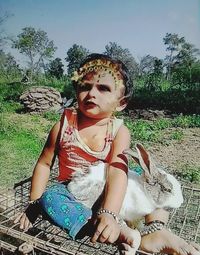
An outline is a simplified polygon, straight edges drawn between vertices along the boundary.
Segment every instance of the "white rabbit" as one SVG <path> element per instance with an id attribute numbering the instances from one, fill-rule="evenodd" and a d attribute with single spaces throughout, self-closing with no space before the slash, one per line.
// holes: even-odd
<path id="1" fill-rule="evenodd" d="M 146 215 L 152 212 L 157 208 L 163 208 L 168 207 L 173 208 L 177 208 L 183 203 L 183 198 L 180 183 L 170 174 L 169 174 L 155 166 L 149 154 L 141 144 L 137 144 L 136 147 L 137 155 L 131 150 L 124 151 L 125 154 L 131 155 L 134 160 L 140 165 L 143 171 L 141 175 L 139 175 L 135 172 L 130 170 L 128 172 L 128 181 L 127 190 L 119 216 L 127 222 L 132 222 L 137 221 Z M 82 203 L 91 208 L 102 192 L 104 188 L 106 177 L 106 164 L 102 162 L 97 166 L 90 167 L 88 174 L 75 174 L 72 180 L 68 185 L 70 192 Z"/>

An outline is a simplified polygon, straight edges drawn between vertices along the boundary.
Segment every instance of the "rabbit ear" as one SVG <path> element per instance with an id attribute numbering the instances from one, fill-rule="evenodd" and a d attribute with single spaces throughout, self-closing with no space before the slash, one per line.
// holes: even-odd
<path id="1" fill-rule="evenodd" d="M 147 175 L 152 175 L 154 171 L 155 168 L 152 160 L 148 152 L 149 151 L 146 151 L 144 147 L 142 146 L 144 145 L 138 144 L 137 143 L 136 148 L 138 154 L 139 162 L 140 165 L 143 169 Z"/>
<path id="2" fill-rule="evenodd" d="M 127 149 L 123 151 L 123 153 L 128 155 L 129 156 L 130 156 L 134 159 L 137 164 L 140 164 L 139 159 L 137 154 L 135 153 L 130 149 Z"/>

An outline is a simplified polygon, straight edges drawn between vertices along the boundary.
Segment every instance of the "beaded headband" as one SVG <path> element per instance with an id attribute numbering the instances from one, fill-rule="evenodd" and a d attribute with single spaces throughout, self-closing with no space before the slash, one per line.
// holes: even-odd
<path id="1" fill-rule="evenodd" d="M 119 87 L 123 87 L 124 85 L 123 81 L 122 76 L 119 70 L 118 64 L 112 63 L 111 61 L 104 59 L 97 59 L 88 62 L 83 65 L 78 71 L 74 71 L 72 78 L 71 76 L 71 80 L 72 80 L 79 83 L 87 73 L 89 73 L 95 71 L 95 72 L 99 71 L 103 71 L 109 73 L 113 76 L 115 83 L 115 85 Z"/>

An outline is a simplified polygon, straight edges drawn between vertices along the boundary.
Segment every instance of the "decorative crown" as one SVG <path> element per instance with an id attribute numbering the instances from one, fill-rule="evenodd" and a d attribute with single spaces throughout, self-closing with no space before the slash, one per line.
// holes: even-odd
<path id="1" fill-rule="evenodd" d="M 103 71 L 109 73 L 113 76 L 116 86 L 118 86 L 120 87 L 124 85 L 121 73 L 120 73 L 118 64 L 112 63 L 111 61 L 104 59 L 94 59 L 96 60 L 92 60 L 84 64 L 78 71 L 74 71 L 72 76 L 71 79 L 72 80 L 79 83 L 83 78 L 86 74 L 95 71 L 95 72 L 99 71 Z"/>

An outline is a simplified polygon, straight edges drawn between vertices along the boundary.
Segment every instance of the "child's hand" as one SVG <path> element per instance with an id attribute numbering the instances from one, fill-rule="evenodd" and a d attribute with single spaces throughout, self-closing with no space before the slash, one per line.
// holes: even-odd
<path id="1" fill-rule="evenodd" d="M 102 243 L 106 242 L 107 243 L 113 243 L 118 239 L 120 232 L 120 227 L 119 225 L 113 217 L 112 215 L 105 213 L 98 215 L 96 220 L 95 222 L 97 226 L 96 230 L 91 240 L 93 242 L 99 241 Z"/>
<path id="2" fill-rule="evenodd" d="M 33 226 L 26 214 L 27 213 L 23 212 L 21 213 L 15 218 L 14 223 L 17 224 L 15 223 L 20 223 L 20 229 L 22 229 L 26 231 Z"/>
<path id="3" fill-rule="evenodd" d="M 26 231 L 33 226 L 33 224 L 37 218 L 40 213 L 40 208 L 39 203 L 36 202 L 36 203 L 29 204 L 25 211 L 21 213 L 15 218 L 14 223 L 20 223 L 20 229 L 22 229 Z"/>

